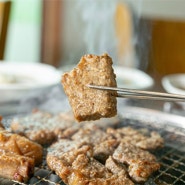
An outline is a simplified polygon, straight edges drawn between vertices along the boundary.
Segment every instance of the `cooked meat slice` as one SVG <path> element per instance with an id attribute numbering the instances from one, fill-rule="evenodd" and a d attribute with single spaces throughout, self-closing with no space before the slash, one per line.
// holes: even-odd
<path id="1" fill-rule="evenodd" d="M 147 137 L 144 141 L 144 139 L 139 142 L 138 142 L 136 146 L 137 146 L 144 149 L 148 149 L 155 150 L 155 149 L 163 147 L 164 143 L 164 139 L 156 132 L 151 132 L 151 133 L 150 137 Z"/>
<path id="2" fill-rule="evenodd" d="M 137 130 L 130 127 L 124 127 L 116 129 L 112 128 L 109 128 L 107 129 L 107 133 L 111 135 L 115 138 L 120 141 L 122 141 L 122 140 L 132 144 L 135 145 L 142 140 L 146 139 L 148 137 L 146 137 L 138 131 Z"/>
<path id="3" fill-rule="evenodd" d="M 148 178 L 152 173 L 160 168 L 160 165 L 156 160 L 155 156 L 148 152 L 130 144 L 131 143 L 121 142 L 117 149 L 114 151 L 113 158 L 119 162 L 123 163 L 128 165 L 128 171 L 130 176 L 134 181 L 138 182 L 142 182 L 147 180 Z"/>
<path id="4" fill-rule="evenodd" d="M 129 185 L 134 185 L 134 184 L 130 179 L 128 175 L 127 170 L 125 165 L 117 162 L 117 161 L 114 160 L 112 156 L 108 156 L 110 157 L 106 160 L 105 167 L 111 171 L 114 175 L 117 175 L 117 177 L 120 181 L 121 179 L 123 180 L 119 182 L 119 181 L 115 181 L 115 184 L 121 184 L 126 185 L 124 184 Z"/>
<path id="5" fill-rule="evenodd" d="M 82 121 L 95 120 L 99 119 L 103 117 L 114 117 L 117 113 L 117 104 L 116 97 L 112 96 L 113 92 L 103 91 L 97 90 L 89 88 L 85 85 L 91 84 L 116 87 L 117 86 L 115 78 L 116 78 L 112 66 L 112 59 L 106 54 L 101 56 L 91 55 L 86 55 L 82 57 L 79 63 L 76 68 L 74 68 L 71 72 L 65 73 L 62 77 L 62 82 L 64 90 L 67 96 L 68 96 L 69 102 L 73 110 L 74 116 L 78 122 Z"/>
<path id="6" fill-rule="evenodd" d="M 95 125 L 89 125 L 89 127 L 83 128 L 82 128 L 71 137 L 74 140 L 78 140 L 88 143 L 95 145 L 104 141 L 108 139 L 109 139 L 113 138 L 98 127 Z"/>
<path id="7" fill-rule="evenodd" d="M 87 145 L 79 140 L 77 141 L 70 140 L 64 139 L 60 139 L 55 143 L 53 144 L 47 149 L 48 151 L 46 160 L 49 167 L 53 170 L 58 174 L 63 173 L 63 170 L 62 169 L 68 168 L 79 154 L 84 153 L 90 156 L 92 156 L 92 147 L 89 145 Z M 62 172 L 60 172 L 61 170 Z M 61 166 L 58 166 L 59 165 Z M 64 175 L 65 177 L 65 174 Z"/>
<path id="8" fill-rule="evenodd" d="M 36 165 L 40 164 L 42 161 L 43 152 L 43 148 L 38 144 L 33 142 L 26 138 L 17 134 L 13 134 L 8 132 L 4 130 L 0 130 L 0 150 L 3 151 L 10 152 L 14 154 L 21 155 L 27 157 L 33 158 L 35 162 Z"/>
<path id="9" fill-rule="evenodd" d="M 88 181 L 89 180 L 96 178 L 107 178 L 113 175 L 112 174 L 103 164 L 102 164 L 96 160 L 91 157 L 91 158 L 86 155 L 82 154 L 80 154 L 80 156 L 79 154 L 73 163 L 72 162 L 72 167 L 75 173 L 76 170 L 78 174 L 79 173 L 80 174 L 76 176 L 79 176 L 79 178 L 81 174 L 85 179 L 86 177 Z"/>
<path id="10" fill-rule="evenodd" d="M 48 149 L 48 155 L 56 156 L 60 156 L 65 153 L 71 151 L 76 150 L 80 148 L 82 147 L 80 146 L 84 146 L 82 145 L 86 144 L 79 140 L 73 141 L 75 140 L 61 139 L 60 139 L 49 147 L 48 147 L 47 151 Z"/>
<path id="11" fill-rule="evenodd" d="M 32 113 L 27 115 L 18 117 L 14 117 L 12 121 L 11 120 L 11 125 L 10 125 L 12 130 L 15 131 L 20 132 L 18 133 L 23 133 L 23 135 L 26 130 L 29 130 L 29 126 L 31 130 L 32 127 L 34 127 L 34 124 L 44 124 L 48 119 L 52 117 L 52 115 L 50 113 L 41 111 L 39 110 L 33 110 Z"/>
<path id="12" fill-rule="evenodd" d="M 139 182 L 143 182 L 147 181 L 147 180 L 152 173 L 158 170 L 159 170 L 160 166 L 160 164 L 154 161 L 140 160 L 135 160 L 137 161 L 133 161 L 130 165 L 128 171 L 130 176 L 134 181 Z"/>
<path id="13" fill-rule="evenodd" d="M 119 132 L 119 129 L 115 129 L 111 127 L 108 127 L 106 131 L 106 133 L 110 135 L 114 138 L 120 141 L 122 140 L 125 135 L 124 134 Z"/>
<path id="14" fill-rule="evenodd" d="M 123 127 L 115 129 L 110 127 L 108 128 L 107 129 L 107 133 L 114 135 L 117 139 L 121 139 L 125 136 L 130 136 L 141 135 L 145 136 L 146 134 L 146 132 L 148 133 L 148 131 L 142 132 L 144 131 L 143 130 L 135 129 L 129 126 L 127 127 Z"/>
<path id="15" fill-rule="evenodd" d="M 34 169 L 34 161 L 32 158 L 19 155 L 9 152 L 4 152 L 0 150 L 0 177 L 6 178 L 14 180 L 21 182 L 27 182 L 33 173 Z"/>
<path id="16" fill-rule="evenodd" d="M 129 176 L 127 174 L 127 170 L 126 166 L 122 163 L 120 163 L 114 160 L 112 156 L 108 156 L 110 157 L 106 160 L 105 167 L 107 168 L 114 174 L 121 174 Z"/>
<path id="17" fill-rule="evenodd" d="M 133 183 L 126 175 L 120 174 L 115 175 L 110 171 L 103 165 L 96 160 L 87 156 L 83 154 L 79 155 L 78 155 L 74 162 L 72 164 L 73 174 L 73 178 L 70 178 L 69 184 L 74 184 L 77 182 L 81 182 L 81 184 L 99 185 L 106 184 L 112 184 L 125 185 L 125 184 L 129 185 L 133 185 Z"/>
<path id="18" fill-rule="evenodd" d="M 108 157 L 113 154 L 114 150 L 115 150 L 119 143 L 117 140 L 113 139 L 110 139 L 106 140 L 100 143 L 95 145 L 93 149 L 94 157 L 96 159 L 102 163 L 104 164 Z"/>
<path id="19" fill-rule="evenodd" d="M 124 127 L 122 128 L 116 129 L 112 128 L 108 128 L 107 131 L 108 134 L 112 135 L 112 136 L 120 141 L 125 141 L 123 142 L 131 143 L 131 144 L 143 149 L 149 150 L 153 150 L 157 148 L 162 147 L 164 142 L 163 138 L 157 133 L 155 132 L 151 132 L 149 136 L 144 135 L 143 133 L 138 130 L 134 129 L 130 127 Z"/>
<path id="20" fill-rule="evenodd" d="M 66 146 L 64 146 L 64 149 L 60 148 L 61 149 L 60 151 L 56 150 L 60 147 L 60 144 L 53 145 L 48 151 L 48 153 L 46 159 L 48 165 L 50 169 L 56 172 L 56 174 L 60 176 L 64 182 L 64 183 L 69 184 L 69 179 L 72 178 L 73 178 L 73 174 L 72 163 L 74 162 L 78 155 L 83 154 L 84 154 L 88 156 L 92 156 L 92 147 L 88 145 L 85 145 L 81 146 L 81 143 L 79 143 L 75 141 L 65 141 L 67 142 Z M 65 145 L 66 144 L 61 144 L 64 145 Z"/>
<path id="21" fill-rule="evenodd" d="M 83 126 L 79 124 L 75 124 L 65 129 L 61 132 L 61 130 L 59 129 L 57 130 L 56 128 L 54 134 L 57 135 L 58 139 L 70 139 L 75 133 L 79 131 L 79 129 Z"/>
<path id="22" fill-rule="evenodd" d="M 74 125 L 74 118 L 67 116 L 72 114 L 68 113 L 63 113 L 55 115 L 52 115 L 46 112 L 39 111 L 35 111 L 31 115 L 25 116 L 18 118 L 13 119 L 11 126 L 12 131 L 21 134 L 25 136 L 31 140 L 36 142 L 42 145 L 49 145 L 59 137 L 66 137 L 69 135 L 63 134 L 65 130 Z"/>
<path id="23" fill-rule="evenodd" d="M 55 138 L 55 137 L 54 133 L 47 128 L 45 126 L 45 122 L 46 124 L 47 120 L 52 118 L 52 115 L 49 113 L 37 110 L 35 112 L 34 110 L 31 114 L 19 117 L 17 117 L 13 118 L 13 119 L 10 126 L 12 131 L 21 135 L 23 135 L 30 139 L 31 140 L 36 142 L 40 144 L 48 144 L 52 142 Z"/>

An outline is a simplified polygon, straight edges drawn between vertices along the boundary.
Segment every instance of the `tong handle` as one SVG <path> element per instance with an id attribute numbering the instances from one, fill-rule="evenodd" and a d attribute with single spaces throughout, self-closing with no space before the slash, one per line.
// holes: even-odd
<path id="1" fill-rule="evenodd" d="M 113 87 L 103 86 L 94 85 L 88 84 L 87 87 L 100 90 L 113 91 L 117 91 L 117 97 L 127 98 L 142 99 L 163 100 L 161 101 L 185 101 L 185 96 L 183 95 L 173 94 L 169 93 L 165 93 L 149 91 L 144 91 L 132 89 L 122 88 Z"/>

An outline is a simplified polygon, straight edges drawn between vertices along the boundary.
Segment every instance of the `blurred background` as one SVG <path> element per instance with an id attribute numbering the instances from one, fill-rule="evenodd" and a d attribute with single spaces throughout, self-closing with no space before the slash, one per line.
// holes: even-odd
<path id="1" fill-rule="evenodd" d="M 165 76 L 169 74 L 185 73 L 185 0 L 101 0 L 12 0 L 0 0 L 0 27 L 0 63 L 9 63 L 14 62 L 21 63 L 48 64 L 59 69 L 69 65 L 74 65 L 78 63 L 82 55 L 89 53 L 100 55 L 106 52 L 111 56 L 115 65 L 126 68 L 137 69 L 151 76 L 154 81 L 154 85 L 150 84 L 154 90 L 164 91 L 161 80 Z M 137 79 L 134 75 L 135 71 L 131 71 L 128 76 Z M 145 83 L 141 80 L 135 83 L 139 84 Z"/>
<path id="2" fill-rule="evenodd" d="M 140 90 L 159 92 L 165 92 L 184 95 L 184 101 L 171 101 L 167 99 L 159 101 L 152 99 L 137 99 L 142 98 L 141 94 L 136 98 L 117 98 L 117 106 L 118 114 L 122 121 L 121 126 L 130 126 L 139 130 L 135 138 L 139 141 L 140 133 L 148 136 L 147 141 L 141 137 L 141 142 L 137 142 L 137 146 L 153 144 L 162 142 L 154 130 L 165 139 L 165 147 L 157 151 L 153 151 L 161 164 L 161 169 L 150 178 L 146 184 L 172 184 L 181 185 L 185 184 L 185 0 L 0 0 L 0 123 L 3 116 L 9 128 L 14 117 L 23 115 L 23 118 L 15 119 L 14 127 L 24 125 L 20 132 L 25 131 L 25 135 L 30 135 L 24 123 L 30 125 L 30 129 L 36 130 L 34 124 L 44 124 L 41 129 L 48 123 L 54 126 L 55 119 L 59 123 L 59 116 L 50 118 L 34 111 L 38 109 L 55 114 L 72 110 L 61 83 L 61 77 L 64 72 L 69 70 L 79 63 L 81 57 L 86 54 L 102 55 L 107 52 L 112 58 L 118 87 Z M 46 168 L 46 161 L 42 162 L 42 168 L 36 168 L 34 176 L 28 182 L 32 184 L 62 184 L 61 179 Z M 63 128 L 63 135 L 77 132 L 76 127 L 72 127 L 72 130 Z M 17 181 L 10 182 L 0 178 L 0 184 L 18 185 Z M 65 120 L 61 120 L 62 124 L 67 120 L 72 120 L 67 114 Z M 15 173 L 14 177 L 25 180 L 22 176 Z M 26 118 L 24 114 L 36 113 Z M 20 169 L 14 172 L 29 171 Z M 62 129 L 55 128 L 55 133 Z M 30 134 L 38 136 L 39 132 Z M 149 161 L 151 164 L 156 159 Z M 19 146 L 15 145 L 16 151 Z M 152 138 L 149 137 L 149 130 Z M 6 144 L 10 145 L 11 140 Z M 140 173 L 145 174 L 145 171 Z"/>
<path id="3" fill-rule="evenodd" d="M 185 36 L 185 1 L 181 0 L 115 0 L 117 1 L 107 0 L 96 1 L 90 0 L 21 0 L 11 0 L 10 14 L 6 39 L 6 45 L 3 60 L 7 61 L 11 61 L 28 62 L 26 61 L 48 63 L 58 67 L 65 64 L 78 63 L 81 56 L 87 53 L 100 54 L 108 52 L 116 64 L 139 68 L 146 71 L 147 70 L 153 71 L 159 75 L 163 75 L 176 72 L 185 72 Z"/>

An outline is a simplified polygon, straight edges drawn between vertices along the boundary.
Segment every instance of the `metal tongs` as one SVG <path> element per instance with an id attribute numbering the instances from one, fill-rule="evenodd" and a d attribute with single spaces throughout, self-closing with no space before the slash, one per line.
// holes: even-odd
<path id="1" fill-rule="evenodd" d="M 165 93 L 149 91 L 144 91 L 132 89 L 122 88 L 113 87 L 103 86 L 94 85 L 88 84 L 87 87 L 100 90 L 109 91 L 116 91 L 115 95 L 118 97 L 126 98 L 139 99 L 150 99 L 154 100 L 169 101 L 185 101 L 185 96 L 183 95 L 173 94 L 169 93 Z"/>

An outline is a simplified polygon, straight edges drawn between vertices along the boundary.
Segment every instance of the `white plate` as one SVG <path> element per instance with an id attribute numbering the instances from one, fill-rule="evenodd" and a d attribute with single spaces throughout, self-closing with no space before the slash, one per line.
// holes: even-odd
<path id="1" fill-rule="evenodd" d="M 185 95 L 185 74 L 171 74 L 173 75 L 168 75 L 164 77 L 163 76 L 162 83 L 162 84 L 165 90 L 170 93 Z"/>
<path id="2" fill-rule="evenodd" d="M 113 66 L 115 74 L 116 74 L 117 84 L 118 87 L 121 87 L 133 89 L 140 89 L 142 90 L 151 88 L 154 84 L 154 82 L 152 78 L 148 75 L 142 71 L 134 68 L 130 68 L 119 66 Z"/>
<path id="3" fill-rule="evenodd" d="M 34 63 L 24 63 L 4 62 L 0 62 L 0 103 L 3 103 L 15 101 L 19 101 L 24 98 L 29 97 L 33 97 L 37 96 L 44 91 L 46 91 L 50 88 L 60 83 L 60 74 L 55 68 L 51 66 L 46 64 Z"/>
<path id="4" fill-rule="evenodd" d="M 154 82 L 152 78 L 148 75 L 142 71 L 134 68 L 129 68 L 116 65 L 113 66 L 116 76 L 117 84 L 118 88 L 119 87 L 135 89 L 139 89 L 144 90 L 151 88 L 154 84 Z M 62 66 L 61 71 L 64 72 L 69 71 L 75 67 L 74 65 L 72 65 Z"/>
<path id="5" fill-rule="evenodd" d="M 168 75 L 162 78 L 162 84 L 164 88 L 166 91 L 166 92 L 175 94 L 184 95 L 185 95 L 185 74 L 170 74 L 172 75 Z M 176 102 L 181 105 L 185 108 L 185 102 Z"/>

